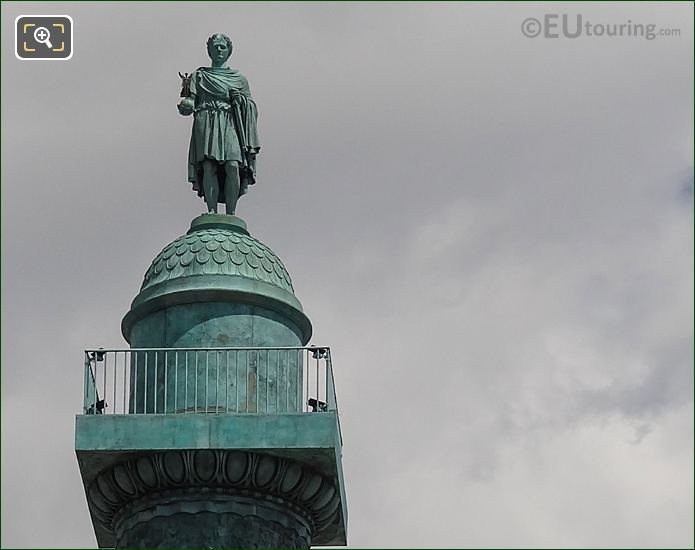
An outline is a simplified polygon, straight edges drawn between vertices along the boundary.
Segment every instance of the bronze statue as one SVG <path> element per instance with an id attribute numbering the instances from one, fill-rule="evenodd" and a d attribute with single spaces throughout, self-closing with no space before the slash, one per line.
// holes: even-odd
<path id="1" fill-rule="evenodd" d="M 224 203 L 228 214 L 235 214 L 237 199 L 248 191 L 248 186 L 256 182 L 256 156 L 260 148 L 257 131 L 257 107 L 251 95 L 247 79 L 238 70 L 229 68 L 226 63 L 232 52 L 233 47 L 230 38 L 223 34 L 214 34 L 207 40 L 207 50 L 211 60 L 211 67 L 200 67 L 190 75 L 178 73 L 182 80 L 181 101 L 178 105 L 179 113 L 185 116 L 193 114 L 194 118 L 188 157 L 188 179 L 199 196 L 204 197 L 208 212 L 217 212 L 217 203 Z"/>

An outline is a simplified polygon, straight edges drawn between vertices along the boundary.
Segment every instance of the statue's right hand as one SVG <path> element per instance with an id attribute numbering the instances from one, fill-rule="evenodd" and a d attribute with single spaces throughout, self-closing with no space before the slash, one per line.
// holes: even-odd
<path id="1" fill-rule="evenodd" d="M 192 114 L 194 110 L 194 105 L 193 101 L 189 98 L 184 98 L 178 105 L 178 110 L 181 115 L 186 116 Z"/>

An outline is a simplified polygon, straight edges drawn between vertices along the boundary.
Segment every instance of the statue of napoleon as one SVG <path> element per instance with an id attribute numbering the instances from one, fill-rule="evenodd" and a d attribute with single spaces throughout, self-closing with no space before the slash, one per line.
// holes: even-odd
<path id="1" fill-rule="evenodd" d="M 248 80 L 238 71 L 229 68 L 226 63 L 232 52 L 233 46 L 229 37 L 223 34 L 214 34 L 207 40 L 207 51 L 211 61 L 211 67 L 200 67 L 190 75 L 180 75 L 183 80 L 181 94 L 183 98 L 178 105 L 179 114 L 186 116 L 193 114 L 194 118 L 188 158 L 188 179 L 199 196 L 204 198 L 209 213 L 216 213 L 218 203 L 225 203 L 226 214 L 234 214 L 238 198 L 247 192 L 248 186 L 255 183 L 256 156 L 260 148 L 257 131 L 257 107 L 251 96 Z"/>

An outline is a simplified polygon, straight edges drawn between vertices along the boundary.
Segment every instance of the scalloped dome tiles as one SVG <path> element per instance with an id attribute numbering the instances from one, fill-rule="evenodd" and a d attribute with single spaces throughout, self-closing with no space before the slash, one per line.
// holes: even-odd
<path id="1" fill-rule="evenodd" d="M 262 281 L 276 286 L 294 294 L 291 278 L 279 258 L 266 246 L 259 241 L 247 235 L 224 229 L 199 229 L 178 238 L 162 250 L 153 261 L 145 275 L 141 290 L 169 280 L 196 275 L 225 275 L 245 277 Z"/>

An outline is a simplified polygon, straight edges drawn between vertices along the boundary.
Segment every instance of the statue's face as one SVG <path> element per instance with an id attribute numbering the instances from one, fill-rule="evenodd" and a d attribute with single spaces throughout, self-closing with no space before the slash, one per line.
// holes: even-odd
<path id="1" fill-rule="evenodd" d="M 208 47 L 208 53 L 212 61 L 223 62 L 227 60 L 231 53 L 228 45 L 226 41 L 221 39 L 219 40 L 214 40 L 212 44 Z"/>

